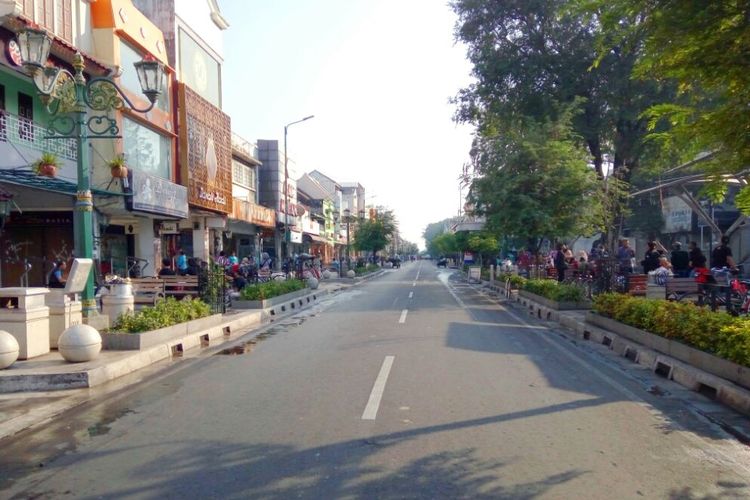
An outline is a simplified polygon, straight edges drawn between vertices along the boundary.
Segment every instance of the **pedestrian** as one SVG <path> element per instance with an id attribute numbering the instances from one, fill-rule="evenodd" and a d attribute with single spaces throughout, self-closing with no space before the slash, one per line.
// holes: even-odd
<path id="1" fill-rule="evenodd" d="M 671 269 L 671 265 L 669 261 L 666 257 L 659 257 L 659 265 L 656 270 L 653 271 L 655 284 L 663 286 L 666 285 L 667 278 L 673 276 L 673 273 Z"/>
<path id="2" fill-rule="evenodd" d="M 718 268 L 718 269 L 725 268 L 735 269 L 735 263 L 733 259 L 731 248 L 729 246 L 729 237 L 725 235 L 721 237 L 720 244 L 711 252 L 711 269 Z"/>
<path id="3" fill-rule="evenodd" d="M 645 274 L 656 270 L 659 266 L 659 259 L 661 255 L 657 249 L 656 241 L 648 241 L 648 247 L 645 253 L 644 258 L 641 262 Z"/>
<path id="4" fill-rule="evenodd" d="M 688 252 L 682 249 L 682 245 L 680 241 L 672 243 L 671 262 L 674 274 L 678 277 L 688 277 L 690 273 L 690 258 Z"/>
<path id="5" fill-rule="evenodd" d="M 620 240 L 620 245 L 617 251 L 617 256 L 619 267 L 619 272 L 622 274 L 631 274 L 633 271 L 633 261 L 635 257 L 635 252 L 629 245 L 629 240 L 627 239 Z"/>
<path id="6" fill-rule="evenodd" d="M 239 260 L 237 256 L 235 251 L 232 251 L 229 257 L 228 256 L 228 261 L 229 265 L 233 266 L 239 264 Z"/>
<path id="7" fill-rule="evenodd" d="M 180 249 L 179 254 L 177 258 L 177 267 L 179 275 L 184 275 L 188 274 L 188 260 L 184 250 Z"/>
<path id="8" fill-rule="evenodd" d="M 692 241 L 689 244 L 689 258 L 690 276 L 696 276 L 702 273 L 706 268 L 706 257 L 698 246 L 696 242 Z"/>
<path id="9" fill-rule="evenodd" d="M 49 276 L 48 283 L 48 288 L 64 288 L 65 286 L 66 280 L 63 275 L 67 267 L 66 262 L 61 260 L 57 260 L 54 262 L 54 266 Z"/>
<path id="10" fill-rule="evenodd" d="M 223 250 L 219 252 L 219 255 L 216 260 L 216 264 L 220 266 L 225 269 L 228 265 L 229 261 L 224 251 Z"/>
<path id="11" fill-rule="evenodd" d="M 556 252 L 553 259 L 554 265 L 557 275 L 557 282 L 563 282 L 565 277 L 565 271 L 568 267 L 566 259 L 566 254 L 567 246 L 561 243 L 557 244 Z"/>
<path id="12" fill-rule="evenodd" d="M 176 274 L 172 267 L 171 260 L 166 257 L 162 259 L 162 267 L 159 271 L 158 274 L 159 277 L 164 276 L 173 276 Z"/>

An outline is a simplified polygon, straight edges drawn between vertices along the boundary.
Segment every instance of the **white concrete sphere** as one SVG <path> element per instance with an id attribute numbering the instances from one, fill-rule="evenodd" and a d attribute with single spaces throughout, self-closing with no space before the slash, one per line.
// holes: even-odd
<path id="1" fill-rule="evenodd" d="M 326 280 L 331 278 L 331 272 L 327 269 L 323 271 L 322 275 L 323 279 L 327 279 Z"/>
<path id="2" fill-rule="evenodd" d="M 12 365 L 17 359 L 19 355 L 20 348 L 16 338 L 6 331 L 0 330 L 0 369 L 6 368 Z"/>
<path id="3" fill-rule="evenodd" d="M 319 283 L 318 279 L 314 277 L 311 277 L 307 279 L 307 283 L 310 288 L 314 290 L 318 288 L 319 284 Z"/>
<path id="4" fill-rule="evenodd" d="M 102 338 L 98 331 L 94 328 L 85 324 L 78 324 L 70 327 L 63 332 L 58 340 L 58 350 L 65 360 L 69 362 L 83 362 L 92 360 L 96 358 L 101 350 L 102 344 Z"/>
<path id="5" fill-rule="evenodd" d="M 355 271 L 350 269 L 351 270 L 347 271 L 347 277 L 350 278 L 354 278 L 356 275 Z"/>

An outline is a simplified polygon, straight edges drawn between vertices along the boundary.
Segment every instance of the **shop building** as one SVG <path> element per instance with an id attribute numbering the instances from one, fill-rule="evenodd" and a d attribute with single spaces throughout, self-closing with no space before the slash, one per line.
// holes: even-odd
<path id="1" fill-rule="evenodd" d="M 189 206 L 189 218 L 178 225 L 179 235 L 175 235 L 175 249 L 181 248 L 189 255 L 205 260 L 214 257 L 222 250 L 227 230 L 227 216 L 233 213 L 231 133 L 229 116 L 222 112 L 221 72 L 223 63 L 223 31 L 229 26 L 219 10 L 217 2 L 178 2 L 174 0 L 133 0 L 134 4 L 161 29 L 164 39 L 167 59 L 176 72 L 178 82 L 176 96 L 178 111 L 178 150 L 177 154 L 179 182 L 186 187 Z"/>
<path id="2" fill-rule="evenodd" d="M 135 112 L 127 106 L 116 112 L 116 119 L 122 136 L 121 140 L 97 141 L 92 143 L 92 181 L 94 185 L 106 184 L 109 189 L 129 193 L 125 198 L 112 198 L 96 205 L 102 216 L 100 254 L 102 273 L 111 272 L 120 275 L 156 275 L 162 258 L 175 256 L 177 244 L 177 226 L 188 218 L 187 189 L 179 184 L 175 160 L 177 143 L 175 105 L 172 95 L 174 71 L 170 66 L 163 34 L 130 0 L 99 0 L 91 5 L 92 19 L 92 35 L 97 58 L 111 66 L 119 68 L 119 76 L 116 80 L 125 96 L 139 109 L 147 109 L 150 104 L 140 90 L 140 85 L 133 63 L 149 55 L 165 65 L 164 90 L 151 110 L 146 114 Z M 108 163 L 119 155 L 123 156 L 129 172 L 126 179 L 112 177 Z"/>
<path id="3" fill-rule="evenodd" d="M 264 238 L 263 251 L 268 253 L 275 261 L 279 268 L 284 257 L 302 253 L 302 232 L 300 219 L 304 209 L 298 204 L 295 163 L 290 159 L 287 163 L 288 175 L 285 175 L 285 166 L 283 150 L 281 151 L 277 140 L 258 140 L 258 154 L 262 165 L 259 170 L 258 198 L 261 205 L 274 209 L 277 215 L 274 239 Z"/>
<path id="4" fill-rule="evenodd" d="M 232 184 L 233 210 L 227 222 L 224 245 L 226 251 L 234 251 L 239 258 L 253 256 L 258 262 L 263 246 L 263 240 L 267 238 L 273 241 L 276 222 L 276 214 L 274 210 L 258 204 L 258 169 L 260 164 L 257 145 L 250 142 L 233 133 L 232 138 Z"/>
<path id="5" fill-rule="evenodd" d="M 75 139 L 46 139 L 48 126 L 52 115 L 38 96 L 38 92 L 31 78 L 23 71 L 17 34 L 23 28 L 36 25 L 48 31 L 53 38 L 47 63 L 73 72 L 72 62 L 77 51 L 82 52 L 85 78 L 109 75 L 111 68 L 90 55 L 90 41 L 87 37 L 90 27 L 90 7 L 88 2 L 67 0 L 53 2 L 31 1 L 0 2 L 0 187 L 12 200 L 10 215 L 4 218 L 0 235 L 0 286 L 44 286 L 54 260 L 70 260 L 76 254 L 73 230 L 73 213 L 77 189 L 77 165 L 78 155 Z M 54 153 L 61 164 L 53 177 L 42 177 L 32 171 L 32 165 L 45 153 Z M 123 192 L 91 184 L 95 206 L 114 197 L 122 203 Z M 98 224 L 93 229 L 98 237 Z"/>

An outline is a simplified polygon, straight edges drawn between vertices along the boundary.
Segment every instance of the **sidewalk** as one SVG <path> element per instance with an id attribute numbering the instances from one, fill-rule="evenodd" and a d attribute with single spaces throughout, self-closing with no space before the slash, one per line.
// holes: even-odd
<path id="1" fill-rule="evenodd" d="M 209 329 L 194 334 L 189 338 L 176 339 L 141 351 L 113 351 L 103 350 L 95 360 L 82 363 L 67 363 L 57 351 L 27 360 L 17 361 L 10 367 L 0 371 L 0 439 L 11 436 L 21 431 L 41 424 L 68 410 L 87 402 L 97 395 L 128 387 L 141 381 L 145 377 L 171 366 L 175 357 L 183 358 L 194 357 L 239 343 L 249 336 L 255 336 L 270 323 L 316 304 L 312 302 L 275 318 L 271 321 L 263 320 L 263 310 L 238 310 L 225 313 L 220 324 Z M 343 290 L 360 283 L 345 283 L 322 281 L 316 292 L 322 297 Z M 174 345 L 180 345 L 180 350 L 173 349 Z"/>

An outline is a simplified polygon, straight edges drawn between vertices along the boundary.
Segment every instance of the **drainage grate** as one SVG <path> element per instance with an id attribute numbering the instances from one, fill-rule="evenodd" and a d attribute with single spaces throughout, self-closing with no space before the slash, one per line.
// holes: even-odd
<path id="1" fill-rule="evenodd" d="M 583 339 L 586 340 L 590 340 L 591 334 L 591 332 L 589 331 L 584 331 L 583 334 Z"/>
<path id="2" fill-rule="evenodd" d="M 230 336 L 231 334 L 231 327 L 228 325 L 223 328 L 223 335 L 226 336 Z"/>
<path id="3" fill-rule="evenodd" d="M 180 343 L 172 346 L 171 349 L 172 357 L 179 357 L 183 356 L 183 345 Z"/>
<path id="4" fill-rule="evenodd" d="M 602 343 L 604 346 L 608 346 L 608 347 L 612 345 L 612 338 L 611 338 L 607 336 L 603 336 Z"/>
<path id="5" fill-rule="evenodd" d="M 699 383 L 698 387 L 697 392 L 709 398 L 709 399 L 716 400 L 718 395 L 718 390 L 711 386 L 707 385 L 703 383 Z"/>
<path id="6" fill-rule="evenodd" d="M 201 347 L 208 347 L 210 344 L 210 339 L 208 334 L 205 334 L 201 336 L 200 335 Z"/>
<path id="7" fill-rule="evenodd" d="M 638 353 L 638 351 L 634 349 L 628 348 L 625 351 L 624 356 L 628 359 L 633 362 L 636 362 Z"/>
<path id="8" fill-rule="evenodd" d="M 669 365 L 661 362 L 657 362 L 656 366 L 654 371 L 657 376 L 660 376 L 665 378 L 669 378 L 671 373 L 672 367 Z"/>

